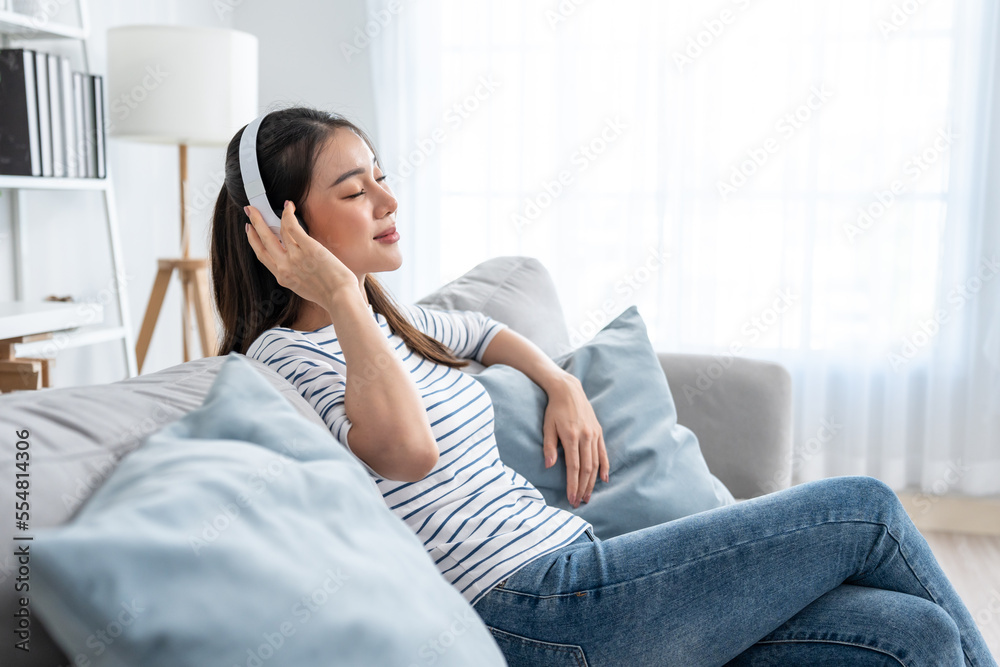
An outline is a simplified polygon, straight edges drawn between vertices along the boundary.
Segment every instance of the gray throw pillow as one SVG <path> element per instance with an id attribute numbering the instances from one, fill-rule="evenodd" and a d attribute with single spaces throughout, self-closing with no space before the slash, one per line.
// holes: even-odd
<path id="1" fill-rule="evenodd" d="M 523 373 L 507 365 L 493 364 L 475 376 L 492 397 L 495 416 L 495 435 L 501 460 L 533 484 L 549 504 L 571 511 L 591 523 L 598 538 L 604 539 L 735 502 L 731 493 L 708 469 L 694 433 L 678 423 L 673 396 L 636 306 L 631 306 L 580 347 L 553 360 L 580 380 L 603 431 L 611 468 L 608 484 L 598 477 L 590 501 L 573 509 L 566 496 L 567 482 L 565 459 L 560 442 L 557 462 L 550 468 L 545 468 L 543 452 L 543 421 L 548 399 L 544 391 Z"/>

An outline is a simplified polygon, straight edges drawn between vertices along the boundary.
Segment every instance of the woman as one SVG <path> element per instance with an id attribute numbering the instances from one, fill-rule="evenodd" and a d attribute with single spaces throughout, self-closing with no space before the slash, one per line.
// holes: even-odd
<path id="1" fill-rule="evenodd" d="M 242 130 L 232 139 L 227 152 L 225 184 L 215 205 L 211 249 L 214 296 L 225 330 L 218 354 L 235 350 L 265 362 L 296 385 L 338 438 L 368 469 L 390 509 L 413 529 L 442 573 L 490 626 L 510 665 L 996 665 L 970 615 L 890 488 L 869 476 L 822 480 L 601 541 L 576 514 L 546 505 L 539 491 L 497 457 L 490 398 L 473 376 L 459 370 L 470 358 L 517 367 L 543 388 L 549 399 L 544 421 L 546 463 L 552 465 L 558 440 L 565 453 L 570 503 L 587 502 L 598 478 L 608 482 L 610 468 L 600 427 L 580 383 L 526 339 L 481 313 L 396 305 L 371 273 L 399 269 L 401 257 L 396 229 L 396 203 L 371 142 L 358 127 L 336 115 L 303 107 L 269 113 L 260 124 L 257 145 L 258 165 L 273 207 L 281 210 L 281 243 L 248 200 L 242 183 L 238 151 Z"/>

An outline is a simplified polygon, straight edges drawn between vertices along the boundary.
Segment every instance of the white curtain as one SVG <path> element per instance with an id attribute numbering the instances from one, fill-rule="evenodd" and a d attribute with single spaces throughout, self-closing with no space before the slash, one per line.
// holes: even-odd
<path id="1" fill-rule="evenodd" d="M 844 474 L 873 474 L 898 489 L 979 495 L 1000 493 L 1000 201 L 987 186 L 999 176 L 996 99 L 997 2 L 989 0 L 734 0 L 711 3 L 671 1 L 369 0 L 369 35 L 377 115 L 376 146 L 400 200 L 403 269 L 384 277 L 402 300 L 414 301 L 491 256 L 518 254 L 538 257 L 555 278 L 576 346 L 629 306 L 636 303 L 657 349 L 718 355 L 700 383 L 676 394 L 676 401 L 701 401 L 734 355 L 774 360 L 788 368 L 793 378 L 795 413 L 793 482 Z"/>

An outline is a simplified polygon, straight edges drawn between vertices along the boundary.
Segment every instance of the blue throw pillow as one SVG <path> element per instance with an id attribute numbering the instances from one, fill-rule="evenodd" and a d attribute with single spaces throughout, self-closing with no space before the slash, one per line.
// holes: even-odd
<path id="1" fill-rule="evenodd" d="M 602 428 L 611 468 L 609 483 L 598 478 L 589 502 L 573 509 L 566 497 L 567 477 L 562 445 L 557 446 L 558 461 L 546 470 L 543 455 L 543 421 L 548 399 L 544 391 L 523 373 L 507 365 L 493 364 L 475 376 L 491 395 L 495 417 L 495 435 L 501 460 L 533 484 L 549 504 L 571 511 L 591 523 L 597 536 L 604 539 L 735 502 L 731 493 L 708 469 L 694 433 L 678 423 L 676 409 L 667 381 L 636 306 L 631 306 L 582 346 L 553 360 L 580 380 Z"/>
<path id="2" fill-rule="evenodd" d="M 504 658 L 475 610 L 442 578 L 412 530 L 391 513 L 367 472 L 329 432 L 301 417 L 243 356 L 234 352 L 226 359 L 202 406 L 154 434 L 124 460 L 67 525 L 40 530 L 31 544 L 31 605 L 73 664 L 143 667 L 206 665 L 257 667 L 331 665 L 506 665 Z"/>

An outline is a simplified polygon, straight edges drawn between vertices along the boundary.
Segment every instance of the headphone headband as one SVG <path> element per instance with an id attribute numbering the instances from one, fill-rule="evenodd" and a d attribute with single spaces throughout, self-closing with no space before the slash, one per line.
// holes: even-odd
<path id="1" fill-rule="evenodd" d="M 280 229 L 281 221 L 269 204 L 257 161 L 256 147 L 258 129 L 262 121 L 270 112 L 265 112 L 249 123 L 244 130 L 241 139 L 239 151 L 240 169 L 245 191 L 251 205 L 259 211 L 267 224 L 280 239 Z"/>

